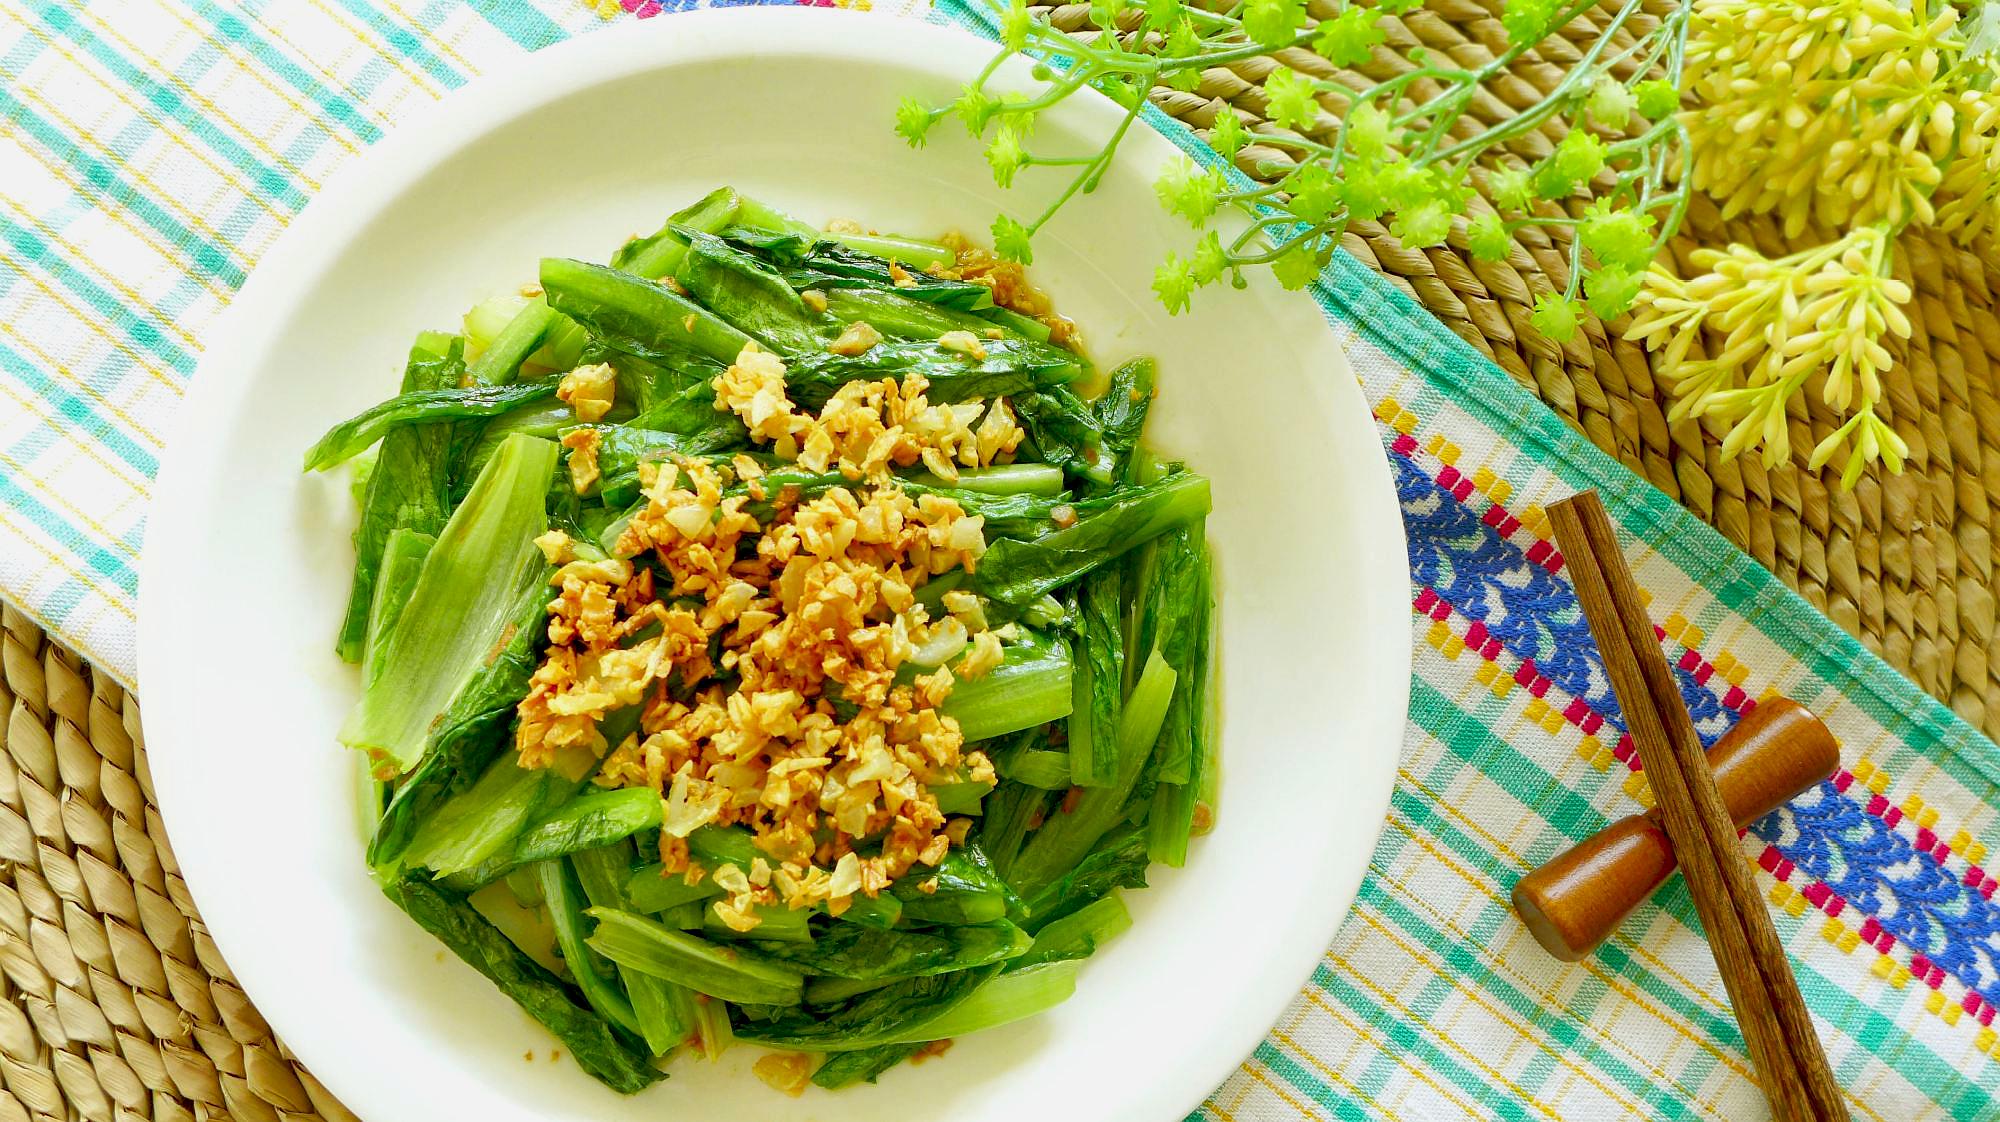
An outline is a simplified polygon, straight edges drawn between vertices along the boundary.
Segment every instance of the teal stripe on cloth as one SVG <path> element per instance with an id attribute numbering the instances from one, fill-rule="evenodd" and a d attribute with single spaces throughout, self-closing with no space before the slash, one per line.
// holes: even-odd
<path id="1" fill-rule="evenodd" d="M 233 259 L 232 250 L 194 229 L 172 214 L 170 209 L 140 190 L 117 169 L 116 161 L 95 154 L 64 130 L 35 111 L 0 83 L 0 115 L 21 130 L 18 135 L 33 141 L 55 160 L 74 170 L 73 180 L 79 192 L 131 213 L 185 254 L 192 269 L 233 289 L 243 284 L 248 272 Z"/>
<path id="2" fill-rule="evenodd" d="M 468 77 L 444 59 L 428 45 L 423 35 L 404 22 L 387 16 L 375 5 L 363 0 L 336 0 L 340 7 L 371 30 L 401 58 L 416 65 L 448 89 L 463 85 Z"/>
<path id="3" fill-rule="evenodd" d="M 55 3 L 41 2 L 31 8 L 46 26 L 70 39 L 160 113 L 212 149 L 245 177 L 246 186 L 294 210 L 304 205 L 306 196 L 290 172 L 256 156 L 241 142 L 170 85 L 160 81 L 86 26 L 79 14 Z"/>
<path id="4" fill-rule="evenodd" d="M 256 31 L 254 25 L 233 12 L 226 11 L 211 0 L 194 0 L 190 9 L 206 20 L 220 41 L 245 51 L 262 67 L 318 107 L 320 120 L 335 122 L 361 142 L 371 143 L 382 135 L 382 130 L 353 98 L 333 88 L 298 64 L 281 49 Z"/>
<path id="5" fill-rule="evenodd" d="M 108 547 L 94 543 L 93 536 L 76 523 L 50 507 L 20 483 L 12 473 L 0 470 L 0 503 L 17 515 L 25 516 L 35 528 L 69 549 L 91 573 L 109 581 L 128 594 L 136 592 L 136 574 L 127 559 Z"/>
<path id="6" fill-rule="evenodd" d="M 518 45 L 529 50 L 535 50 L 562 40 L 568 36 L 561 29 L 535 8 L 521 0 L 470 0 L 471 5 L 485 20 L 504 33 Z"/>
<path id="7" fill-rule="evenodd" d="M 195 363 L 194 357 L 167 337 L 164 318 L 134 309 L 105 288 L 94 278 L 66 259 L 41 235 L 0 214 L 0 240 L 18 260 L 35 265 L 115 326 L 133 343 L 159 357 L 176 372 L 183 375 L 192 374 Z"/>
<path id="8" fill-rule="evenodd" d="M 72 392 L 13 349 L 0 342 L 0 371 L 13 378 L 50 405 L 60 417 L 75 429 L 87 432 L 120 460 L 148 479 L 157 471 L 158 461 L 153 452 L 139 444 L 94 405 Z"/>

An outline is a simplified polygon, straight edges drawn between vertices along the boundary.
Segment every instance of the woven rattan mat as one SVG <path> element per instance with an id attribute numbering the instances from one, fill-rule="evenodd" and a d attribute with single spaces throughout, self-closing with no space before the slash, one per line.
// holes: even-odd
<path id="1" fill-rule="evenodd" d="M 285 1053 L 222 962 L 178 873 L 151 791 L 136 700 L 47 637 L 23 614 L 0 606 L 0 868 L 0 1083 L 0 1122 L 234 1119 L 241 1122 L 354 1118 Z"/>
<path id="2" fill-rule="evenodd" d="M 1564 285 L 1567 259 L 1563 232 L 1525 231 L 1506 262 L 1474 262 L 1461 243 L 1424 251 L 1404 250 L 1379 224 L 1357 223 L 1345 243 L 1589 437 L 1728 536 L 1897 667 L 1989 734 L 2000 730 L 2000 648 L 1988 643 L 1994 627 L 1992 506 L 2000 497 L 2000 412 L 1992 380 L 2000 365 L 2000 324 L 1993 318 L 2000 257 L 1987 243 L 1969 250 L 1921 230 L 1899 239 L 1899 269 L 1916 288 L 1915 333 L 1887 380 L 1886 413 L 1912 447 L 1904 475 L 1869 474 L 1851 494 L 1803 467 L 1803 454 L 1838 422 L 1803 394 L 1792 419 L 1798 463 L 1768 471 L 1752 460 L 1720 461 L 1717 437 L 1694 423 L 1667 425 L 1668 389 L 1653 378 L 1645 352 L 1595 320 L 1566 348 L 1549 343 L 1526 326 L 1535 295 Z M 341 1120 L 353 1117 L 285 1053 L 223 965 L 178 874 L 149 787 L 136 701 L 9 607 L 0 614 L 0 988 L 0 1120 Z M 1496 1 L 1432 0 L 1422 10 L 1380 21 L 1390 38 L 1362 73 L 1378 81 L 1409 68 L 1402 54 L 1419 45 L 1477 67 L 1506 47 Z M 1204 132 L 1222 111 L 1234 111 L 1254 130 L 1267 130 L 1260 80 L 1281 64 L 1321 77 L 1333 69 L 1311 53 L 1291 51 L 1208 72 L 1196 92 L 1155 91 L 1161 109 Z M 1516 63 L 1470 113 L 1484 125 L 1548 89 L 1616 6 L 1608 3 Z M 1773 223 L 1753 216 L 1729 221 L 1698 197 L 1676 256 L 1699 244 L 1751 243 L 1769 254 L 1789 248 Z M 1279 148 L 1250 145 L 1240 162 L 1254 176 L 1287 159 Z M 1063 29 L 1089 31 L 1087 6 L 1041 9 Z M 1561 135 L 1554 128 L 1522 139 L 1518 154 L 1535 159 Z M 1829 239 L 1810 231 L 1790 249 Z"/>

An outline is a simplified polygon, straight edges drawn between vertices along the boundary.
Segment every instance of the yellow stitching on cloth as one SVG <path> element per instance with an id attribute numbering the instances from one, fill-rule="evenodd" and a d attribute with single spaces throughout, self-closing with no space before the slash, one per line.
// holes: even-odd
<path id="1" fill-rule="evenodd" d="M 352 35 L 357 43 L 370 47 L 375 56 L 392 66 L 408 78 L 413 86 L 435 100 L 445 92 L 445 87 L 421 68 L 412 66 L 397 50 L 372 28 L 328 6 L 323 0 L 307 0 L 314 9 Z"/>
<path id="2" fill-rule="evenodd" d="M 35 26 L 29 25 L 30 33 L 146 123 L 152 126 L 161 138 L 186 151 L 281 223 L 289 217 L 279 210 L 243 172 L 226 166 L 207 153 L 205 145 L 191 136 L 186 126 L 168 120 L 144 107 L 134 98 L 130 87 L 82 60 L 62 43 Z M 157 197 L 169 199 L 175 197 L 146 178 L 141 170 L 122 156 L 99 146 L 99 151 L 133 175 Z M 94 138 L 92 132 L 79 126 L 34 93 L 32 85 L 22 85 L 21 92 L 42 101 L 45 107 L 82 138 Z"/>
<path id="3" fill-rule="evenodd" d="M 136 493 L 143 496 L 149 490 L 150 482 L 140 475 L 131 474 L 129 468 L 103 456 L 95 440 L 81 440 L 64 446 L 76 450 L 108 472 L 116 476 Z M 61 428 L 58 417 L 44 407 L 46 403 L 39 396 L 23 396 L 12 381 L 0 379 L 0 389 L 26 413 L 32 413 L 53 428 Z M 49 473 L 42 471 L 32 478 L 38 479 Z"/>
<path id="4" fill-rule="evenodd" d="M 240 43 L 225 39 L 217 39 L 216 44 L 230 51 L 239 71 L 251 77 L 273 94 L 287 102 L 302 118 L 311 119 L 320 114 L 309 108 L 295 93 L 273 79 L 266 67 L 248 55 Z M 315 69 L 335 87 L 344 87 L 346 83 L 310 61 L 294 46 L 275 33 L 275 28 L 252 20 L 245 20 L 261 29 L 273 32 L 273 36 L 300 56 L 294 61 L 304 67 Z M 167 2 L 160 7 L 195 35 L 207 38 L 208 34 L 192 22 L 179 3 Z M 361 148 L 339 129 L 331 126 L 323 130 L 329 138 L 352 154 L 359 154 Z M 348 98 L 347 102 L 359 112 L 367 109 L 360 99 Z M 386 124 L 378 115 L 373 123 Z"/>
<path id="5" fill-rule="evenodd" d="M 116 270 L 104 269 L 92 272 L 92 276 L 117 289 L 125 298 L 125 307 L 143 310 L 190 349 L 198 353 L 201 349 L 200 342 L 178 322 L 178 317 L 169 315 L 142 296 Z M 91 259 L 88 254 L 64 233 L 50 226 L 12 195 L 0 189 L 0 202 L 20 214 L 26 223 L 57 247 L 66 251 L 77 263 L 80 270 L 86 271 Z"/>
<path id="6" fill-rule="evenodd" d="M 159 436 L 132 417 L 123 407 L 104 395 L 75 374 L 68 365 L 59 361 L 32 338 L 22 333 L 7 320 L 0 319 L 0 330 L 45 362 L 49 368 L 62 375 L 64 380 L 79 394 L 95 401 L 116 417 L 130 426 L 130 433 L 141 437 L 157 451 L 163 447 L 163 442 Z"/>
<path id="7" fill-rule="evenodd" d="M 1394 814 L 1388 820 L 1452 872 L 1486 895 L 1490 901 L 1507 906 L 1485 881 L 1438 848 Z M 1688 1041 L 1727 1064 L 1723 1050 L 1690 1029 L 1678 1018 L 1661 1017 L 1658 1010 L 1635 999 L 1634 1004 L 1671 1027 Z M 1490 968 L 1525 989 L 1534 991 L 1553 1005 L 1555 996 L 1514 968 L 1505 955 L 1495 953 L 1484 956 Z M 1421 897 L 1413 894 L 1409 904 L 1430 915 L 1441 926 L 1462 937 L 1470 939 L 1465 929 Z M 1656 1066 L 1652 1060 L 1630 1049 L 1622 1040 L 1600 1037 L 1600 1045 L 1629 1059 L 1635 1066 L 1650 1070 Z M 1686 1099 L 1695 1100 L 1696 1093 L 1677 1078 L 1664 1072 L 1656 1072 Z M 1585 961 L 1586 968 L 1606 982 L 1607 988 L 1623 996 L 1632 997 L 1628 990 L 1604 976 L 1594 962 Z M 1524 1036 L 1531 1035 L 1523 1023 L 1513 1019 L 1503 1010 L 1492 1010 Z M 1392 933 L 1390 938 L 1407 953 L 1418 954 L 1415 948 Z M 1754 1078 L 1748 1068 L 1739 1064 L 1729 1064 L 1746 1078 Z M 1566 1057 L 1550 1052 L 1573 1071 L 1583 1075 Z"/>
<path id="8" fill-rule="evenodd" d="M 226 299 L 233 292 L 228 286 L 210 277 L 188 269 L 179 259 L 184 256 L 183 252 L 157 232 L 134 220 L 124 206 L 91 204 L 92 213 L 104 215 L 156 253 L 174 274 L 192 280 L 217 299 Z M 68 163 L 55 159 L 42 148 L 21 138 L 18 147 L 29 154 L 51 177 L 79 196 L 88 198 L 89 191 Z M 28 209 L 15 201 L 16 209 L 28 214 Z M 38 216 L 30 216 L 40 229 L 41 222 Z"/>
<path id="9" fill-rule="evenodd" d="M 139 354 L 130 343 L 111 330 L 96 313 L 85 312 L 46 281 L 38 271 L 23 270 L 18 274 L 25 277 L 46 296 L 69 312 L 78 322 L 102 338 L 115 350 L 132 359 L 134 364 L 179 396 L 184 388 L 161 368 Z"/>
<path id="10" fill-rule="evenodd" d="M 93 7 L 86 5 L 81 8 L 83 16 L 116 41 L 135 59 L 144 59 L 157 65 L 157 75 L 211 114 L 213 119 L 227 124 L 233 132 L 293 174 L 315 194 L 323 185 L 272 144 L 270 138 L 264 131 L 249 128 L 189 82 L 159 62 L 157 50 L 149 50 L 134 43 L 118 28 L 98 15 Z M 264 83 L 289 102 L 300 118 L 309 121 L 313 115 L 300 101 L 271 86 L 269 78 L 265 74 Z M 183 18 L 182 22 L 202 45 L 216 45 L 212 39 Z M 241 60 L 232 59 L 234 72 L 243 72 L 262 69 L 242 65 Z M 350 154 L 358 151 L 350 142 L 347 146 Z"/>
<path id="11" fill-rule="evenodd" d="M 56 567 L 98 593 L 123 616 L 136 622 L 136 616 L 132 608 L 124 602 L 122 591 L 108 588 L 95 578 L 79 570 L 61 555 L 37 544 L 36 548 Z M 8 508 L 0 505 L 0 521 L 5 523 L 18 540 L 34 544 L 40 535 L 40 530 L 22 528 L 15 523 Z M 77 646 L 66 633 L 63 641 Z"/>

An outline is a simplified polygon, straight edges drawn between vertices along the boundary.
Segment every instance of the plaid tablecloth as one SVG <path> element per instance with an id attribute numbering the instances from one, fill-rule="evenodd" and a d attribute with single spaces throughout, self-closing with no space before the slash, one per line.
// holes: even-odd
<path id="1" fill-rule="evenodd" d="M 1644 791 L 1543 514 L 1544 504 L 1582 486 L 1599 488 L 1623 529 L 1700 729 L 1713 738 L 1760 698 L 1782 692 L 1818 710 L 1844 742 L 1842 771 L 1755 827 L 1746 840 L 1857 1119 L 1999 1118 L 2000 911 L 1985 860 L 1999 840 L 1996 748 L 1886 667 L 1706 527 L 1598 451 L 1382 280 L 1342 258 L 1314 292 L 1343 339 L 1380 425 L 1409 530 L 1415 660 L 1410 730 L 1392 810 L 1357 906 L 1297 1003 L 1197 1116 L 1219 1118 L 1760 1118 L 1766 1113 L 1685 890 L 1674 883 L 1588 962 L 1564 966 L 1541 954 L 1508 910 L 1506 892 L 1522 872 L 1633 808 Z M 0 592 L 113 674 L 132 674 L 135 576 L 148 484 L 207 327 L 286 223 L 334 168 L 366 147 L 405 112 L 520 54 L 563 38 L 694 5 L 678 0 L 606 3 L 411 0 L 0 0 Z M 1200 146 L 1170 121 L 1154 120 L 1192 152 Z"/>

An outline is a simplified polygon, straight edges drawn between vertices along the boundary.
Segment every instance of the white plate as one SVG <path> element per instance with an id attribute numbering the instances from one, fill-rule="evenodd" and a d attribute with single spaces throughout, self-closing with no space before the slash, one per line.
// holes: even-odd
<path id="1" fill-rule="evenodd" d="M 680 1060 L 664 1084 L 623 1100 L 551 1054 L 552 1039 L 391 907 L 364 873 L 351 793 L 353 763 L 333 741 L 357 679 L 330 651 L 352 564 L 345 476 L 302 477 L 300 455 L 327 426 L 393 392 L 409 338 L 419 327 L 449 327 L 474 299 L 532 278 L 545 253 L 601 259 L 623 238 L 724 182 L 816 221 L 840 216 L 918 233 L 985 224 L 997 208 L 1037 206 L 1053 175 L 1001 193 L 955 120 L 939 125 L 929 151 L 912 152 L 889 130 L 893 105 L 906 92 L 944 98 L 989 55 L 989 46 L 939 26 L 805 9 L 735 9 L 686 14 L 553 47 L 473 84 L 375 145 L 293 222 L 211 335 L 156 491 L 144 569 L 140 657 L 153 775 L 181 865 L 219 946 L 258 1007 L 306 1064 L 368 1122 L 954 1118 L 1167 1121 L 1187 1113 L 1252 1050 L 1314 968 L 1362 879 L 1396 773 L 1410 657 L 1404 536 L 1379 441 L 1339 345 L 1310 301 L 1256 278 L 1247 292 L 1204 292 L 1193 314 L 1168 318 L 1148 291 L 1153 265 L 1194 238 L 1159 209 L 1150 184 L 1173 147 L 1142 127 L 1096 194 L 1077 200 L 1039 240 L 1036 276 L 1080 323 L 1101 363 L 1146 351 L 1162 360 L 1154 434 L 1212 478 L 1222 595 L 1225 783 L 1219 829 L 1135 898 L 1136 927 L 1087 964 L 1075 997 L 1050 1015 L 962 1040 L 943 1060 L 892 1071 L 878 1086 L 785 1099 L 754 1080 L 746 1047 L 713 1066 Z M 1088 150 L 1117 114 L 1094 96 L 1048 117 L 1034 139 L 1040 151 Z"/>

